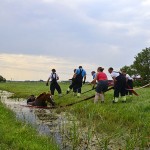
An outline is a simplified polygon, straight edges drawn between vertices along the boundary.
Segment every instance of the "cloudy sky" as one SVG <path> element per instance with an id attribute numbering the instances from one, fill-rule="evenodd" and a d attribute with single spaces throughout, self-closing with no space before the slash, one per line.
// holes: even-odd
<path id="1" fill-rule="evenodd" d="M 47 80 L 52 68 L 56 68 L 58 74 L 61 80 L 66 80 L 72 77 L 74 67 L 75 69 L 81 64 L 87 72 L 88 80 L 92 79 L 90 72 L 97 69 L 98 65 L 104 67 L 107 74 L 107 68 L 112 67 L 117 70 L 123 66 L 132 64 L 135 56 L 145 48 L 150 46 L 150 1 L 148 0 L 0 0 L 0 74 L 8 80 L 41 80 L 39 79 Z"/>

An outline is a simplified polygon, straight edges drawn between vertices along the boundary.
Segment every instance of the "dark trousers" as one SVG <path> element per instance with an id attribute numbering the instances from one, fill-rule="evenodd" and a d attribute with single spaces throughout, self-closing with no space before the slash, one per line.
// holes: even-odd
<path id="1" fill-rule="evenodd" d="M 119 76 L 115 79 L 117 80 L 114 87 L 114 97 L 119 97 L 119 93 L 121 96 L 125 96 L 126 94 L 126 78 L 122 76 Z"/>
<path id="2" fill-rule="evenodd" d="M 126 89 L 133 89 L 133 81 L 132 80 L 128 80 L 127 82 Z M 126 90 L 126 95 L 132 95 L 132 91 L 130 90 Z"/>
<path id="3" fill-rule="evenodd" d="M 81 93 L 82 81 L 75 81 L 73 89 L 73 92 L 76 92 Z"/>
<path id="4" fill-rule="evenodd" d="M 54 94 L 55 88 L 60 95 L 61 93 L 61 89 L 58 83 L 56 82 L 52 82 L 50 85 L 50 90 L 52 95 L 54 95 Z"/>
<path id="5" fill-rule="evenodd" d="M 96 92 L 98 93 L 102 93 L 103 91 L 103 93 L 107 91 L 108 87 L 108 81 L 106 80 L 103 80 L 99 81 L 96 88 Z"/>
<path id="6" fill-rule="evenodd" d="M 75 79 L 73 79 L 71 85 L 69 87 L 71 90 L 72 88 L 74 92 L 74 88 L 76 84 Z"/>

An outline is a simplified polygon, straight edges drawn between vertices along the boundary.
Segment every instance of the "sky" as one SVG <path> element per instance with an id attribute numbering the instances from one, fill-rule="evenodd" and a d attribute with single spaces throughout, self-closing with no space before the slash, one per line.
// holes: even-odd
<path id="1" fill-rule="evenodd" d="M 104 71 L 110 79 L 107 69 L 112 66 L 117 71 L 122 67 L 126 65 L 128 66 L 132 64 L 136 55 L 150 45 L 150 0 L 0 0 L 0 75 L 1 75 L 8 80 L 22 81 L 27 80 L 47 80 L 51 72 L 51 69 L 55 68 L 57 73 L 59 76 L 61 81 L 70 79 L 72 77 L 74 69 L 81 65 L 83 66 L 87 73 L 87 80 L 92 80 L 91 71 L 95 70 L 96 71 L 98 67 L 105 67 Z"/>

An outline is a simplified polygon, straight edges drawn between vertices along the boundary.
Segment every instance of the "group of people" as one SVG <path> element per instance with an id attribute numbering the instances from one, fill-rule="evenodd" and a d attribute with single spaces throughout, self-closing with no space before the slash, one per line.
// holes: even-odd
<path id="1" fill-rule="evenodd" d="M 116 72 L 111 66 L 108 70 L 113 80 L 114 86 L 113 84 L 114 90 L 114 97 L 112 102 L 115 103 L 117 103 L 119 99 L 119 96 L 121 96 L 121 98 L 122 102 L 126 102 L 126 95 L 132 95 L 132 90 L 127 90 L 129 89 L 133 89 L 133 79 L 127 74 L 125 70 L 120 71 L 122 72 Z M 103 72 L 104 68 L 98 66 L 97 71 L 98 72 L 92 71 L 91 74 L 93 78 L 93 79 L 91 82 L 92 85 L 93 83 L 93 90 L 94 88 L 96 92 L 94 100 L 94 103 L 97 103 L 100 97 L 101 101 L 101 103 L 104 103 L 104 94 L 108 89 L 109 84 L 107 75 Z M 74 69 L 74 73 L 73 76 L 71 80 L 72 81 L 66 92 L 67 95 L 72 89 L 74 95 L 77 95 L 77 97 L 80 97 L 81 93 L 81 89 L 86 80 L 86 71 L 80 65 L 78 69 Z M 53 98 L 55 89 L 58 91 L 60 97 L 61 95 L 62 97 L 62 91 L 60 86 L 57 81 L 58 79 L 59 81 L 59 77 L 56 73 L 56 69 L 52 69 L 52 72 L 48 78 L 46 85 L 48 85 L 50 81 L 50 91 Z M 96 84 L 96 88 L 95 86 Z"/>

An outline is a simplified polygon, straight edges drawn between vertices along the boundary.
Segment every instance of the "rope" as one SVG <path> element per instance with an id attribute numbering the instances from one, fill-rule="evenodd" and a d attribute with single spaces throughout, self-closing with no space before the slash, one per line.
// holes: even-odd
<path id="1" fill-rule="evenodd" d="M 78 103 L 88 100 L 95 97 L 95 94 L 91 96 L 79 101 L 68 104 L 64 106 L 60 106 L 60 107 L 64 107 L 71 106 Z M 114 88 L 115 87 L 111 87 L 108 89 L 107 90 L 106 92 Z"/>
<path id="2" fill-rule="evenodd" d="M 79 101 L 65 105 L 66 106 L 61 106 L 64 107 L 71 106 L 75 104 L 80 103 L 80 102 L 88 100 L 95 97 L 95 95 L 93 95 L 89 97 Z"/>
<path id="3" fill-rule="evenodd" d="M 146 87 L 150 85 L 150 83 L 148 84 L 147 84 L 141 87 L 132 89 L 125 89 L 128 90 L 136 90 Z"/>
<path id="4" fill-rule="evenodd" d="M 24 105 L 20 105 L 23 106 L 27 107 L 40 108 L 50 109 L 63 108 L 74 105 L 75 104 L 88 100 L 90 100 L 90 99 L 95 97 L 95 94 L 91 96 L 81 100 L 68 104 L 67 104 L 63 106 L 54 106 L 48 107 L 38 106 Z M 108 88 L 106 92 L 114 88 L 115 87 L 111 87 L 109 88 Z"/>
<path id="5" fill-rule="evenodd" d="M 95 89 L 96 88 L 93 88 L 91 89 L 81 93 L 82 94 L 84 94 L 91 91 Z"/>

